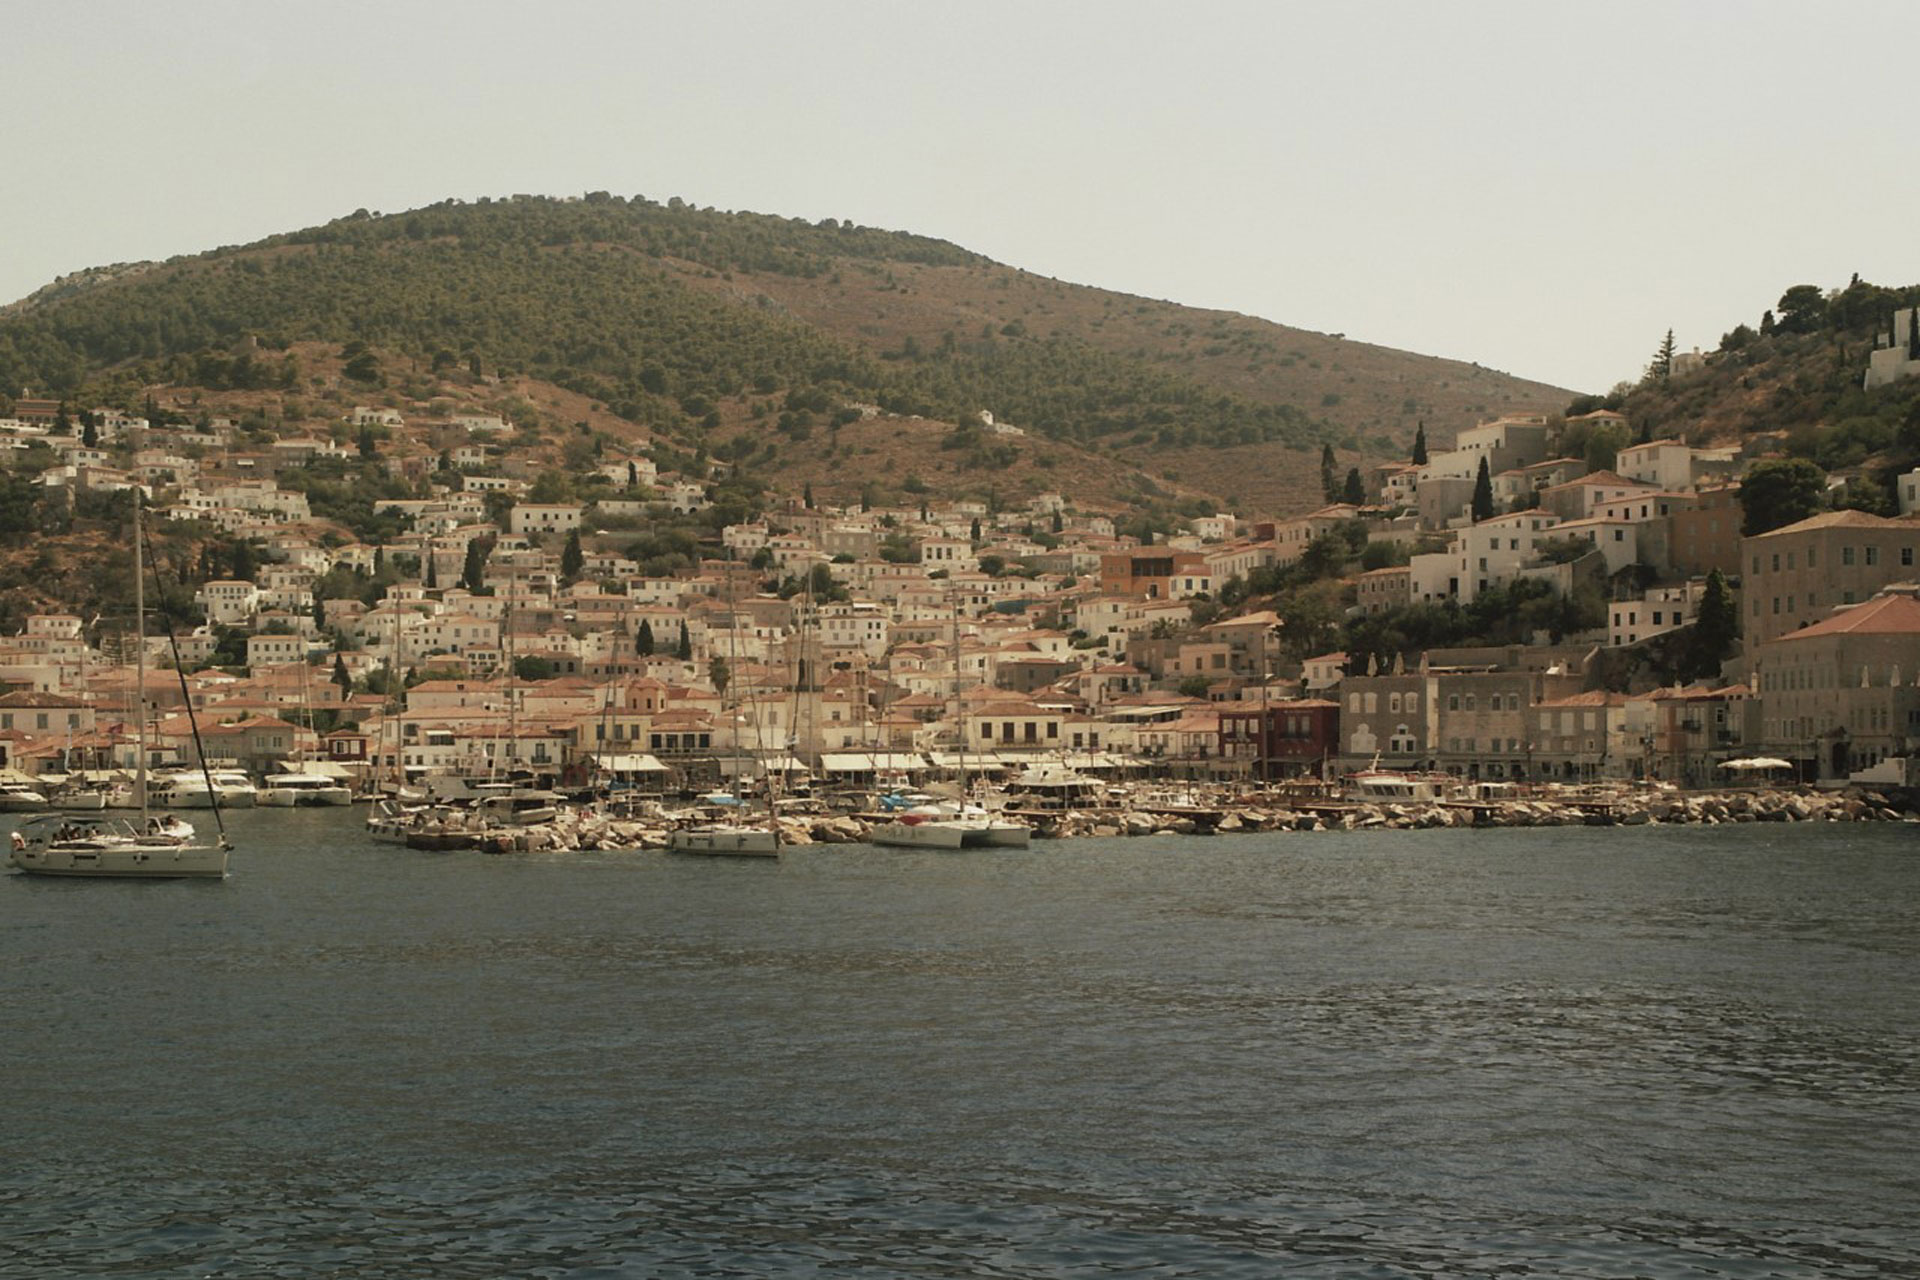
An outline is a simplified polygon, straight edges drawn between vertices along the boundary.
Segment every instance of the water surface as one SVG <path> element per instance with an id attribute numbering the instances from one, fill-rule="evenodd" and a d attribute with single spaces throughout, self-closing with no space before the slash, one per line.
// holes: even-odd
<path id="1" fill-rule="evenodd" d="M 1912 1206 L 1919 1203 L 1920 828 L 1871 825 L 1272 835 L 1037 843 L 1031 850 L 950 854 L 815 845 L 770 863 L 640 853 L 518 857 L 419 854 L 363 842 L 353 814 L 238 813 L 233 877 L 215 885 L 0 880 L 0 1056 L 10 1101 L 0 1118 L 0 1274 L 11 1276 L 1111 1276 L 1857 1276 L 1920 1273 Z"/>

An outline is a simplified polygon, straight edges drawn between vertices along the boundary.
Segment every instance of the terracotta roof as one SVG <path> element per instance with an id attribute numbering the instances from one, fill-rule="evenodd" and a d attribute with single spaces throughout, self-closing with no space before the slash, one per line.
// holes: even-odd
<path id="1" fill-rule="evenodd" d="M 1920 634 L 1920 598 L 1905 594 L 1883 594 L 1861 604 L 1847 608 L 1819 622 L 1777 638 L 1780 642 L 1843 634 L 1867 635 Z"/>
<path id="2" fill-rule="evenodd" d="M 1849 509 L 1821 513 L 1791 524 L 1752 537 L 1762 538 L 1784 534 L 1836 527 L 1889 528 L 1913 528 L 1917 522 L 1914 515 L 1898 518 L 1881 517 L 1865 512 Z"/>

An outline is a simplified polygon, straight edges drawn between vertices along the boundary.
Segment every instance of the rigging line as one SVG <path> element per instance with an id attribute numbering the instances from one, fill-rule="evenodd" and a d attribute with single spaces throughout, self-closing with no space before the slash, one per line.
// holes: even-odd
<path id="1" fill-rule="evenodd" d="M 210 768 L 199 729 L 170 613 L 163 593 L 159 610 L 167 635 L 196 751 L 219 832 L 219 841 L 222 848 L 232 848 L 225 830 L 219 794 L 212 782 Z M 152 565 L 157 584 L 162 586 L 160 563 L 156 557 L 144 520 L 137 523 L 137 532 L 145 549 L 147 559 Z M 185 583 L 176 570 L 176 585 L 184 592 Z"/>

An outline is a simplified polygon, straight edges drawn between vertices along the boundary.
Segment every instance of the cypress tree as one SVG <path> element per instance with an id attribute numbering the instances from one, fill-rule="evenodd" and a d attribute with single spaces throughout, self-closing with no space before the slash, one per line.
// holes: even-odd
<path id="1" fill-rule="evenodd" d="M 482 588 L 484 580 L 485 555 L 479 539 L 470 539 L 467 545 L 461 583 L 468 591 L 478 593 Z"/>
<path id="2" fill-rule="evenodd" d="M 1345 481 L 1342 496 L 1343 501 L 1354 506 L 1362 505 L 1365 501 L 1366 495 L 1363 478 L 1358 468 L 1353 466 L 1348 472 Z"/>
<path id="3" fill-rule="evenodd" d="M 1476 523 L 1490 518 L 1494 513 L 1494 505 L 1489 466 L 1486 457 L 1482 456 L 1480 460 L 1471 502 L 1471 517 Z"/>
<path id="4" fill-rule="evenodd" d="M 570 582 L 577 578 L 584 566 L 584 554 L 579 533 L 576 528 L 569 532 L 561 558 L 561 571 L 563 580 Z"/>
<path id="5" fill-rule="evenodd" d="M 1427 440 L 1424 429 L 1423 419 L 1418 425 L 1412 449 L 1411 462 L 1415 465 L 1425 466 L 1429 461 Z"/>
<path id="6" fill-rule="evenodd" d="M 1336 460 L 1332 444 L 1323 444 L 1321 459 L 1321 476 L 1323 495 L 1328 502 L 1337 500 L 1338 492 L 1336 484 Z"/>
<path id="7" fill-rule="evenodd" d="M 651 656 L 655 651 L 655 638 L 649 620 L 642 619 L 636 634 L 636 655 L 641 656 Z"/>
<path id="8" fill-rule="evenodd" d="M 676 649 L 676 657 L 683 661 L 691 659 L 692 651 L 690 637 L 685 621 L 680 624 L 678 643 Z"/>

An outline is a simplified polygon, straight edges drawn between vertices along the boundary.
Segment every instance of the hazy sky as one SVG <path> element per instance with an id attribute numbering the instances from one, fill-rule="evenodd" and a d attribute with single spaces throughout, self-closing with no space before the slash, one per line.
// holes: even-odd
<path id="1" fill-rule="evenodd" d="M 0 209 L 0 301 L 81 267 L 200 251 L 324 221 L 361 207 L 390 213 L 452 196 L 604 191 L 919 231 L 1046 275 L 1462 359 L 1586 391 L 1636 376 L 1669 326 L 1683 350 L 1756 318 L 1789 284 L 1920 281 L 1920 90 L 1910 74 L 1920 15 L 1913 3 L 1210 3 L 882 2 L 418 4 L 0 3 L 9 37 L 3 132 L 10 190 Z"/>

